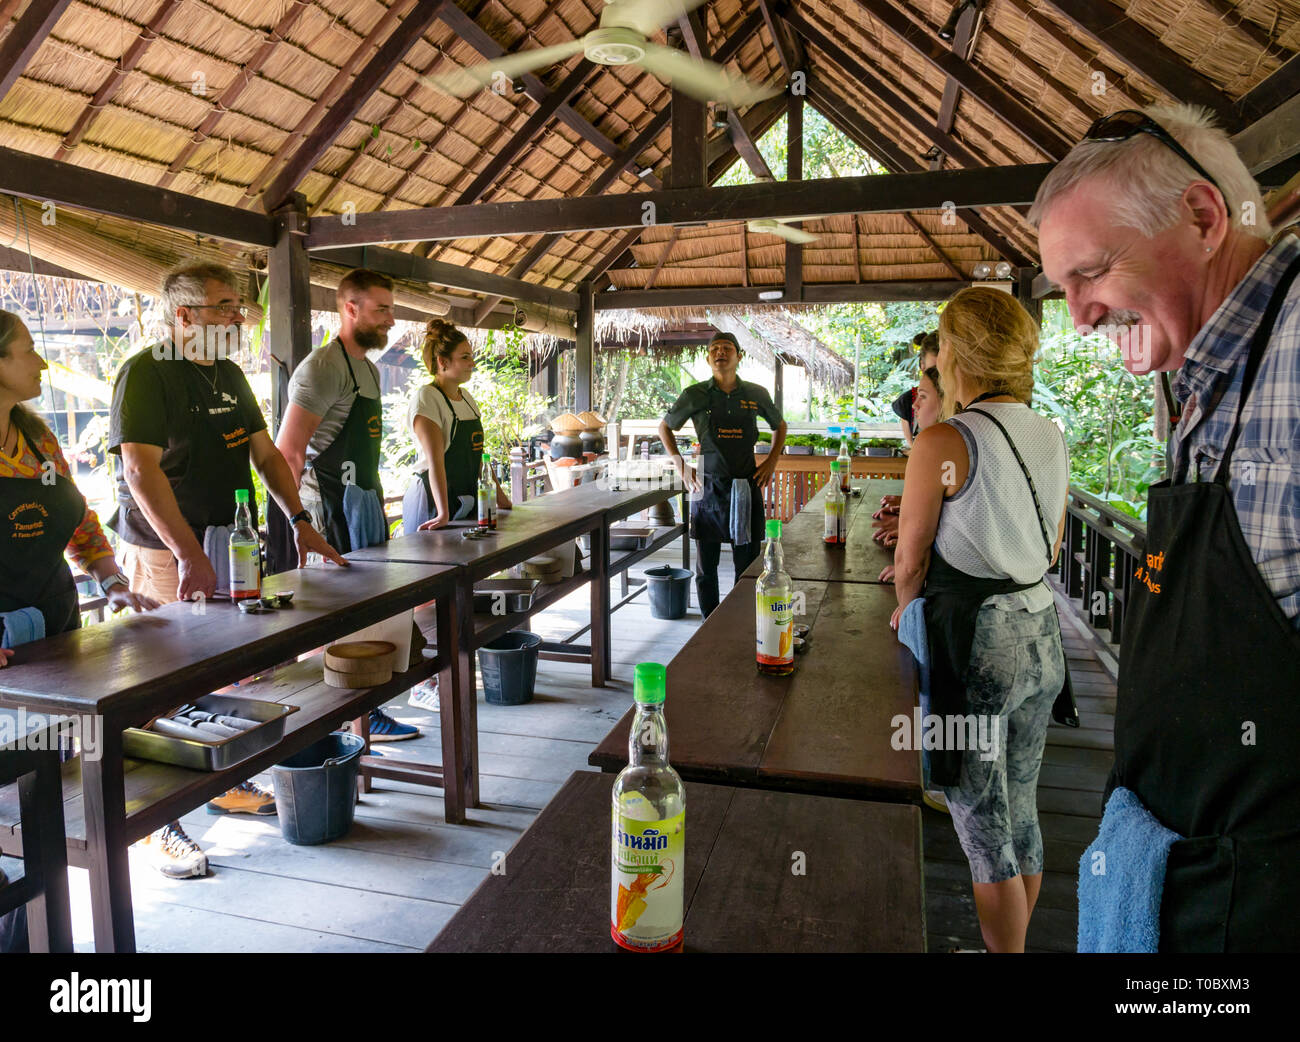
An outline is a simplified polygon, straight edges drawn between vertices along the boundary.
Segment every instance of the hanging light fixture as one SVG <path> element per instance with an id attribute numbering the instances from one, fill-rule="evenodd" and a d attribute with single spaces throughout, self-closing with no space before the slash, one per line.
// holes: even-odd
<path id="1" fill-rule="evenodd" d="M 993 274 L 993 266 L 984 260 L 975 264 L 972 270 L 972 274 L 975 279 L 989 279 Z"/>
<path id="2" fill-rule="evenodd" d="M 1012 275 L 1013 268 L 1009 262 L 1004 260 L 997 263 L 994 269 L 995 276 L 1000 279 L 1009 279 Z"/>
<path id="3" fill-rule="evenodd" d="M 951 10 L 948 18 L 943 25 L 937 32 L 938 37 L 946 42 L 950 42 L 954 39 L 959 21 L 966 8 L 979 6 L 976 0 L 956 0 Z"/>

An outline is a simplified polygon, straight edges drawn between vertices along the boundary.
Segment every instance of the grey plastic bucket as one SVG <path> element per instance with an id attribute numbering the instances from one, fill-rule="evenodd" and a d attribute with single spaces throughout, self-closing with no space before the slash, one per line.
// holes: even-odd
<path id="1" fill-rule="evenodd" d="M 272 768 L 278 817 L 284 839 L 294 845 L 318 845 L 341 837 L 350 830 L 354 820 L 359 762 L 365 744 L 359 736 L 341 732 L 334 732 Z"/>
<path id="2" fill-rule="evenodd" d="M 479 660 L 486 702 L 491 704 L 509 706 L 531 702 L 535 687 L 539 649 L 544 640 L 540 635 L 525 631 L 510 631 L 479 648 Z"/>
<path id="3" fill-rule="evenodd" d="M 660 619 L 679 619 L 685 616 L 688 608 L 690 584 L 694 573 L 686 569 L 663 566 L 649 569 L 645 573 L 649 590 L 649 598 L 652 617 Z"/>

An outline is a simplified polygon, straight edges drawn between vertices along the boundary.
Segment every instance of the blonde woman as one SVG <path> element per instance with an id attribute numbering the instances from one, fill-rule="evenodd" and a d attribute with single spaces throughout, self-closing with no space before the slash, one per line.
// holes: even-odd
<path id="1" fill-rule="evenodd" d="M 982 934 L 990 952 L 1021 952 L 1041 882 L 1043 850 L 1036 809 L 1037 780 L 1052 706 L 1065 681 L 1065 665 L 1052 595 L 1042 578 L 1057 556 L 1063 531 L 1069 460 L 1060 430 L 1028 407 L 1039 331 L 1028 314 L 1008 293 L 972 286 L 953 296 L 940 316 L 938 361 L 946 420 L 918 434 L 908 465 L 900 511 L 894 575 L 898 600 L 893 626 L 910 602 L 924 595 L 924 616 L 931 654 L 931 712 L 941 716 L 974 714 L 989 742 L 977 751 L 944 750 L 931 758 L 932 778 L 941 784 L 970 868 Z"/>

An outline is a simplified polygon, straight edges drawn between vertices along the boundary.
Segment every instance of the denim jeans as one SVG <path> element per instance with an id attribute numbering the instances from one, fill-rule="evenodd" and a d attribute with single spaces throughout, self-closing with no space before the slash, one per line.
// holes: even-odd
<path id="1" fill-rule="evenodd" d="M 1043 850 L 1036 803 L 1037 784 L 1052 706 L 1065 680 L 1065 665 L 1056 612 L 1050 607 L 1035 613 L 997 609 L 986 604 L 980 608 L 966 678 L 967 712 L 997 725 L 996 753 L 969 749 L 963 753 L 960 785 L 943 789 L 956 831 L 969 862 L 974 883 L 995 883 L 1021 875 L 1033 875 L 1043 871 Z"/>

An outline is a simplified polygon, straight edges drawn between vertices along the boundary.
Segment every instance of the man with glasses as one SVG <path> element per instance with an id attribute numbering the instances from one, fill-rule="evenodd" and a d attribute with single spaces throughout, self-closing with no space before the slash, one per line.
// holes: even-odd
<path id="1" fill-rule="evenodd" d="M 1038 225 L 1044 273 L 1064 291 L 1076 327 L 1109 333 L 1133 374 L 1158 373 L 1173 425 L 1164 480 L 1149 491 L 1146 542 L 1134 573 L 1124 576 L 1125 599 L 1115 730 L 1115 758 L 1103 831 L 1139 820 L 1169 843 L 1167 860 L 1147 873 L 1157 896 L 1160 951 L 1300 950 L 1300 816 L 1296 816 L 1296 736 L 1300 734 L 1300 310 L 1300 242 L 1291 233 L 1273 237 L 1258 187 L 1225 134 L 1199 109 L 1180 107 L 1121 112 L 1101 119 L 1044 181 L 1029 217 Z M 1094 943 L 1082 896 L 1093 881 L 1081 878 L 1080 941 Z M 1111 856 L 1105 874 L 1112 879 L 1139 859 Z"/>
<path id="2" fill-rule="evenodd" d="M 218 571 L 227 559 L 229 527 L 234 522 L 236 490 L 252 488 L 250 462 L 292 522 L 301 561 L 311 550 L 340 565 L 348 564 L 312 526 L 302 506 L 293 474 L 268 434 L 258 403 L 239 364 L 225 356 L 238 350 L 243 314 L 234 272 L 217 264 L 191 264 L 169 272 L 162 288 L 169 330 L 163 341 L 144 348 L 124 362 L 115 379 L 110 416 L 109 451 L 120 456 L 117 479 L 118 510 L 109 522 L 119 537 L 122 562 L 130 588 L 161 603 L 211 596 L 218 592 Z M 206 875 L 206 858 L 174 821 L 149 841 L 158 869 L 174 878 Z M 207 805 L 212 812 L 274 813 L 274 797 L 246 782 Z"/>

